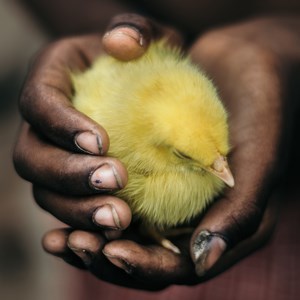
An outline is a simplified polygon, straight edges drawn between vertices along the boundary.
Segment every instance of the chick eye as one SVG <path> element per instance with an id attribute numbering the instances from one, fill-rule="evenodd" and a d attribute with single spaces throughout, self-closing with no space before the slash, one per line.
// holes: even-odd
<path id="1" fill-rule="evenodd" d="M 184 153 L 176 149 L 173 150 L 174 155 L 181 159 L 185 159 L 192 160 L 192 158 Z"/>

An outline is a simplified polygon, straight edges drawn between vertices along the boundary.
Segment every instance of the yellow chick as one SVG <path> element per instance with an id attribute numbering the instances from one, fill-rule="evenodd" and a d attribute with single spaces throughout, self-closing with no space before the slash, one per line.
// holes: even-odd
<path id="1" fill-rule="evenodd" d="M 75 92 L 73 103 L 76 108 L 96 121 L 106 129 L 110 138 L 110 146 L 108 155 L 120 159 L 128 169 L 129 178 L 127 186 L 115 194 L 127 201 L 135 217 L 141 219 L 144 226 L 151 230 L 164 230 L 189 221 L 202 212 L 206 207 L 224 188 L 224 182 L 231 187 L 235 184 L 225 157 L 229 153 L 227 114 L 211 81 L 177 49 L 169 47 L 163 40 L 151 44 L 147 52 L 141 58 L 127 62 L 121 62 L 107 55 L 100 56 L 89 70 L 83 73 L 72 75 Z M 179 252 L 178 248 L 164 238 L 158 238 L 163 245 L 175 252 Z"/>

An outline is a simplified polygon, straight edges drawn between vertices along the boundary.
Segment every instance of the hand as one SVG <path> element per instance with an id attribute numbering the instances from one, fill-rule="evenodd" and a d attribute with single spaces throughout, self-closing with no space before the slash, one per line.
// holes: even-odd
<path id="1" fill-rule="evenodd" d="M 47 250 L 68 260 L 75 257 L 70 248 L 87 262 L 87 268 L 100 278 L 128 286 L 151 289 L 160 288 L 171 283 L 186 284 L 193 284 L 214 276 L 245 255 L 252 251 L 268 237 L 276 220 L 276 198 L 270 196 L 276 181 L 269 175 L 275 170 L 282 124 L 283 104 L 282 93 L 284 89 L 282 67 L 280 58 L 272 49 L 272 42 L 262 38 L 265 44 L 257 44 L 249 35 L 259 37 L 259 33 L 263 33 L 262 24 L 254 21 L 208 33 L 197 41 L 191 49 L 191 54 L 195 62 L 201 64 L 215 80 L 230 114 L 231 142 L 233 150 L 230 161 L 236 180 L 236 187 L 226 193 L 225 197 L 212 206 L 197 228 L 191 240 L 191 252 L 199 278 L 195 274 L 193 264 L 187 251 L 183 252 L 187 255 L 177 256 L 157 246 L 145 246 L 129 240 L 120 240 L 107 243 L 100 234 L 80 231 L 54 231 L 45 236 L 44 245 Z M 109 264 L 101 252 L 116 266 L 129 272 L 130 276 Z M 181 241 L 188 250 L 188 237 Z M 199 251 L 195 244 L 203 246 L 204 251 Z M 229 241 L 231 245 L 224 243 L 224 240 Z M 87 257 L 81 253 L 89 253 Z M 210 241 L 211 236 L 216 237 Z"/>
<path id="2" fill-rule="evenodd" d="M 20 101 L 20 109 L 25 121 L 22 127 L 14 153 L 14 161 L 16 169 L 21 176 L 33 183 L 34 196 L 38 204 L 43 208 L 65 223 L 75 228 L 96 231 L 100 241 L 114 239 L 120 236 L 121 232 L 128 227 L 131 221 L 131 212 L 127 204 L 122 200 L 109 195 L 110 192 L 123 187 L 127 181 L 127 173 L 125 168 L 118 160 L 105 156 L 109 147 L 109 138 L 104 128 L 74 109 L 71 104 L 72 88 L 69 76 L 68 70 L 83 70 L 89 67 L 96 56 L 101 54 L 104 45 L 109 52 L 120 59 L 126 60 L 137 57 L 145 52 L 149 41 L 163 35 L 172 42 L 176 42 L 177 36 L 173 31 L 140 17 L 133 15 L 116 17 L 108 28 L 109 33 L 102 38 L 102 34 L 63 39 L 51 45 L 39 54 L 25 84 Z M 74 254 L 83 254 L 71 238 L 68 243 L 70 247 L 65 249 L 72 258 L 76 258 Z M 48 251 L 55 252 L 62 245 L 53 240 L 44 243 Z M 68 235 L 70 230 L 61 232 L 59 237 Z M 121 52 L 113 51 L 117 41 L 118 48 Z M 82 263 L 75 259 L 77 265 L 82 267 Z M 128 52 L 124 51 L 125 44 Z M 117 55 L 121 53 L 122 57 Z"/>

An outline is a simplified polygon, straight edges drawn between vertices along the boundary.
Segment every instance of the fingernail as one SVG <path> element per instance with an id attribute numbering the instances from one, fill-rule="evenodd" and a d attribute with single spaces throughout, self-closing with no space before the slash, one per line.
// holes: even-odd
<path id="1" fill-rule="evenodd" d="M 133 266 L 130 264 L 125 260 L 121 258 L 114 256 L 108 254 L 103 251 L 103 253 L 110 262 L 116 266 L 124 270 L 126 273 L 131 274 L 133 270 Z"/>
<path id="2" fill-rule="evenodd" d="M 92 172 L 90 176 L 89 181 L 90 186 L 94 189 L 101 190 L 112 190 L 119 189 L 123 188 L 123 185 L 121 179 L 114 166 L 107 163 L 105 163 L 93 172 Z"/>
<path id="3" fill-rule="evenodd" d="M 118 230 L 122 229 L 122 228 L 119 217 L 115 208 L 110 204 L 106 204 L 102 206 L 101 206 L 95 210 L 95 211 L 92 218 L 94 223 L 98 226 L 105 227 L 111 229 Z"/>
<path id="4" fill-rule="evenodd" d="M 71 246 L 68 247 L 82 260 L 85 265 L 86 266 L 90 266 L 92 262 L 92 257 L 91 252 L 90 254 L 87 250 L 83 249 L 80 249 L 74 248 Z"/>
<path id="5" fill-rule="evenodd" d="M 218 260 L 222 255 L 226 249 L 227 245 L 223 238 L 219 235 L 205 230 L 200 232 L 195 241 L 193 245 L 193 250 L 196 263 L 196 272 L 199 276 L 203 276 Z"/>
<path id="6" fill-rule="evenodd" d="M 103 153 L 103 148 L 102 141 L 100 136 L 89 131 L 85 131 L 85 132 L 78 133 L 75 137 L 74 141 L 76 146 L 81 150 L 87 153 L 92 154 L 98 154 L 102 155 Z"/>
<path id="7" fill-rule="evenodd" d="M 103 45 L 107 53 L 116 58 L 123 61 L 127 61 L 135 59 L 139 57 L 144 53 L 146 48 L 146 44 L 143 35 L 136 28 L 122 25 L 114 28 L 103 36 Z"/>
<path id="8" fill-rule="evenodd" d="M 112 29 L 112 30 L 108 32 L 104 35 L 104 39 L 107 38 L 115 38 L 120 39 L 124 37 L 125 38 L 129 37 L 132 40 L 141 46 L 143 46 L 143 42 L 140 41 L 143 39 L 143 38 L 139 31 L 136 28 L 128 26 L 119 26 Z"/>

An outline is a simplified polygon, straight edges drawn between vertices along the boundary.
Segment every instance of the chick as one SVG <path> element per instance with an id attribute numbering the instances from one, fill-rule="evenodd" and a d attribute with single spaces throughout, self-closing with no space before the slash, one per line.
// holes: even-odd
<path id="1" fill-rule="evenodd" d="M 158 233 L 189 221 L 202 212 L 207 206 L 222 190 L 226 184 L 232 187 L 234 183 L 233 177 L 229 169 L 226 158 L 229 151 L 227 114 L 211 81 L 177 49 L 169 47 L 163 40 L 151 44 L 147 52 L 141 58 L 128 62 L 121 62 L 107 55 L 100 56 L 88 71 L 72 75 L 75 93 L 73 103 L 76 108 L 96 121 L 106 129 L 110 138 L 110 146 L 108 155 L 120 159 L 127 168 L 129 177 L 127 186 L 115 194 L 127 201 L 134 215 L 167 248 L 179 253 L 179 249 Z"/>

